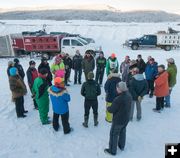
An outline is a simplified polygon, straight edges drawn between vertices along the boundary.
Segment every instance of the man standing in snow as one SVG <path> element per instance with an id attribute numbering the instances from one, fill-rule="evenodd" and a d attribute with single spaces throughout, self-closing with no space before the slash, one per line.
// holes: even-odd
<path id="1" fill-rule="evenodd" d="M 137 66 L 139 70 L 139 73 L 142 74 L 146 71 L 145 70 L 146 65 L 143 59 L 142 58 L 141 54 L 140 53 L 137 57 L 137 61 L 136 59 L 137 63 Z"/>
<path id="2" fill-rule="evenodd" d="M 18 71 L 19 76 L 22 78 L 23 81 L 25 76 L 24 70 L 21 64 L 20 63 L 19 59 L 15 58 L 14 61 L 14 67 L 16 67 Z"/>
<path id="3" fill-rule="evenodd" d="M 132 80 L 131 80 L 129 89 L 133 99 L 131 107 L 131 111 L 130 118 L 131 122 L 133 120 L 134 108 L 134 107 L 136 103 L 137 113 L 137 121 L 140 121 L 142 116 L 141 103 L 143 99 L 144 95 L 146 95 L 147 94 L 148 86 L 147 82 L 144 77 L 142 73 L 141 75 L 139 72 L 139 69 L 138 68 L 134 68 L 132 71 L 132 76 L 133 74 Z"/>
<path id="4" fill-rule="evenodd" d="M 177 69 L 176 64 L 175 66 L 175 62 L 173 58 L 169 58 L 168 60 L 167 58 L 168 66 L 167 70 L 168 76 L 169 91 L 169 95 L 165 97 L 165 107 L 169 107 L 171 106 L 170 97 L 173 87 L 176 85 Z"/>
<path id="5" fill-rule="evenodd" d="M 124 61 L 121 63 L 120 68 L 120 72 L 122 75 L 122 81 L 127 83 L 129 71 L 130 63 L 130 57 L 128 56 L 126 56 Z"/>
<path id="6" fill-rule="evenodd" d="M 119 149 L 123 151 L 125 147 L 126 137 L 126 128 L 128 124 L 130 115 L 131 108 L 132 98 L 128 90 L 125 82 L 121 82 L 117 84 L 117 91 L 118 95 L 113 101 L 112 106 L 107 109 L 109 112 L 113 114 L 113 119 L 111 128 L 110 133 L 109 148 L 104 150 L 105 152 L 111 155 L 116 155 L 118 145 Z"/>
<path id="7" fill-rule="evenodd" d="M 106 66 L 106 58 L 104 56 L 103 52 L 101 51 L 98 58 L 96 60 L 96 65 L 97 69 L 96 70 L 96 79 L 95 79 L 97 83 L 100 83 L 98 84 L 102 85 L 104 75 L 104 71 Z"/>

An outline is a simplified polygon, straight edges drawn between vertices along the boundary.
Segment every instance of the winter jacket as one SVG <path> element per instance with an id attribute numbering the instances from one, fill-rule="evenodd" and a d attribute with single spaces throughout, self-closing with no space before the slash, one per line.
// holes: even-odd
<path id="1" fill-rule="evenodd" d="M 134 101 L 137 101 L 139 96 L 143 97 L 143 96 L 147 94 L 148 86 L 147 82 L 144 78 L 143 74 L 137 74 L 133 76 L 132 79 L 130 83 L 129 90 L 131 94 Z"/>
<path id="2" fill-rule="evenodd" d="M 38 71 L 39 73 L 40 69 L 46 69 L 48 71 L 48 75 L 46 79 L 47 79 L 49 86 L 53 85 L 52 84 L 51 81 L 52 83 L 52 77 L 53 79 L 52 75 L 49 64 L 50 63 L 44 64 L 42 61 L 38 67 Z"/>
<path id="3" fill-rule="evenodd" d="M 72 59 L 69 57 L 68 57 L 64 58 L 63 62 L 64 60 L 65 70 L 67 70 L 72 68 Z"/>
<path id="4" fill-rule="evenodd" d="M 168 79 L 169 87 L 174 87 L 176 84 L 177 70 L 177 68 L 175 64 L 171 64 L 170 66 L 169 64 L 167 69 L 168 75 Z"/>
<path id="5" fill-rule="evenodd" d="M 95 62 L 93 57 L 91 55 L 89 58 L 85 56 L 85 57 L 82 62 L 82 67 L 84 72 L 87 73 L 94 70 L 95 66 Z"/>
<path id="6" fill-rule="evenodd" d="M 118 94 L 116 88 L 117 84 L 121 81 L 120 76 L 120 75 L 116 73 L 113 73 L 109 75 L 104 87 L 106 94 L 106 102 L 108 102 L 112 103 L 112 101 L 113 101 L 115 97 L 117 97 Z"/>
<path id="7" fill-rule="evenodd" d="M 112 105 L 107 108 L 108 112 L 113 113 L 113 124 L 118 125 L 124 125 L 128 124 L 130 118 L 130 114 L 131 108 L 132 98 L 129 92 L 127 91 L 125 92 L 124 92 L 120 94 L 113 100 Z"/>
<path id="8" fill-rule="evenodd" d="M 97 100 L 97 97 L 101 94 L 101 90 L 99 85 L 96 81 L 92 80 L 87 80 L 87 81 L 83 83 L 81 90 L 81 95 L 85 97 L 86 100 Z"/>
<path id="9" fill-rule="evenodd" d="M 38 70 L 37 72 L 36 68 L 33 68 L 29 67 L 26 73 L 27 74 L 27 78 L 28 84 L 30 88 L 31 89 L 32 89 L 34 82 L 34 81 L 38 76 Z"/>
<path id="10" fill-rule="evenodd" d="M 138 69 L 139 69 L 139 73 L 141 74 L 145 72 L 146 64 L 143 59 L 139 59 L 141 60 L 136 60 Z"/>
<path id="11" fill-rule="evenodd" d="M 168 77 L 168 74 L 165 70 L 163 73 L 159 74 L 159 75 L 155 81 L 155 88 L 154 93 L 156 97 L 164 97 L 168 95 L 169 93 Z"/>
<path id="12" fill-rule="evenodd" d="M 24 80 L 25 74 L 23 68 L 20 64 L 16 63 L 15 62 L 14 67 L 16 67 L 21 78 Z"/>
<path id="13" fill-rule="evenodd" d="M 74 70 L 82 70 L 82 65 L 83 57 L 80 55 L 75 55 L 73 58 L 73 64 L 72 65 L 74 66 L 72 66 Z"/>
<path id="14" fill-rule="evenodd" d="M 10 76 L 9 79 L 10 89 L 12 93 L 12 97 L 13 101 L 17 98 L 21 97 L 25 95 L 26 95 L 27 91 L 26 87 L 23 80 L 22 79 L 22 78 L 17 75 L 15 76 Z"/>
<path id="15" fill-rule="evenodd" d="M 55 77 L 60 77 L 64 78 L 65 70 L 65 66 L 63 62 L 62 61 L 59 65 L 55 64 L 54 63 L 51 67 L 51 70 Z"/>
<path id="16" fill-rule="evenodd" d="M 122 74 L 122 81 L 127 82 L 128 78 L 129 71 L 130 63 L 125 61 L 123 62 L 122 62 L 120 67 L 120 71 Z"/>
<path id="17" fill-rule="evenodd" d="M 158 73 L 158 68 L 157 64 L 153 63 L 155 64 L 147 64 L 145 70 L 146 81 L 147 80 L 154 80 Z"/>
<path id="18" fill-rule="evenodd" d="M 63 114 L 67 113 L 69 110 L 68 103 L 70 100 L 70 96 L 67 92 L 66 89 L 57 87 L 55 86 L 51 86 L 48 90 L 52 104 L 53 111 L 54 113 L 62 115 Z"/>
<path id="19" fill-rule="evenodd" d="M 107 77 L 109 75 L 111 70 L 114 69 L 116 70 L 116 73 L 118 73 L 119 64 L 117 58 L 111 59 L 113 58 L 109 57 L 106 63 L 106 71 Z"/>
<path id="20" fill-rule="evenodd" d="M 7 70 L 7 74 L 9 78 L 10 76 L 10 71 L 9 70 L 13 67 L 15 66 L 8 66 Z"/>
<path id="21" fill-rule="evenodd" d="M 104 70 L 106 66 L 106 58 L 104 57 L 100 58 L 102 57 L 98 57 L 96 60 L 96 65 L 97 69 L 102 70 L 103 69 Z"/>

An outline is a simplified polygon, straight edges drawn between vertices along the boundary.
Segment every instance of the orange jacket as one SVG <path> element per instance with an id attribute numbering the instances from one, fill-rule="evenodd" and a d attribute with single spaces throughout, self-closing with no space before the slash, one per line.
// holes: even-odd
<path id="1" fill-rule="evenodd" d="M 155 81 L 155 89 L 154 93 L 156 97 L 164 97 L 168 95 L 169 93 L 168 78 L 168 74 L 166 71 L 161 74 L 159 76 Z"/>

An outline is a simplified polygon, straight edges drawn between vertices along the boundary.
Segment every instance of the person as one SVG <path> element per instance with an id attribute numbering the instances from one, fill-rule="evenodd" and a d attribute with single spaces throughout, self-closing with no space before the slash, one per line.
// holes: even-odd
<path id="1" fill-rule="evenodd" d="M 121 82 L 117 84 L 117 91 L 118 95 L 113 101 L 112 106 L 108 107 L 108 111 L 113 114 L 113 119 L 110 132 L 109 147 L 110 148 L 104 149 L 105 153 L 107 153 L 111 155 L 116 155 L 117 151 L 117 145 L 121 151 L 123 151 L 125 147 L 126 137 L 126 128 L 128 124 L 130 115 L 131 108 L 132 98 L 128 90 L 125 82 Z"/>
<path id="2" fill-rule="evenodd" d="M 106 66 L 106 71 L 107 77 L 111 72 L 111 70 L 115 70 L 116 72 L 117 73 L 118 73 L 119 65 L 118 61 L 116 57 L 116 54 L 114 53 L 112 53 L 110 57 L 107 59 Z"/>
<path id="3" fill-rule="evenodd" d="M 55 58 L 55 62 L 54 62 L 51 67 L 51 72 L 54 74 L 54 78 L 59 77 L 64 78 L 65 76 L 65 67 L 64 63 L 62 59 L 62 56 L 61 55 L 57 55 Z"/>
<path id="4" fill-rule="evenodd" d="M 39 73 L 40 69 L 44 68 L 47 69 L 48 73 L 47 80 L 49 86 L 53 85 L 52 84 L 52 75 L 48 61 L 46 57 L 42 57 L 40 65 L 38 67 L 38 71 Z"/>
<path id="5" fill-rule="evenodd" d="M 151 56 L 148 56 L 147 59 L 146 65 L 149 64 L 150 60 L 154 57 Z"/>
<path id="6" fill-rule="evenodd" d="M 128 56 L 126 56 L 124 61 L 121 63 L 120 68 L 120 72 L 122 75 L 122 81 L 127 83 L 129 71 L 130 63 L 130 57 Z"/>
<path id="7" fill-rule="evenodd" d="M 168 66 L 167 70 L 168 76 L 169 91 L 169 95 L 165 97 L 165 107 L 170 108 L 171 106 L 170 96 L 173 88 L 176 84 L 177 70 L 177 68 L 175 64 L 175 60 L 173 58 L 169 58 L 168 60 L 167 58 Z"/>
<path id="8" fill-rule="evenodd" d="M 153 109 L 154 112 L 156 112 L 160 113 L 162 109 L 163 110 L 164 108 L 164 97 L 167 96 L 168 96 L 169 92 L 168 78 L 168 74 L 166 70 L 165 72 L 165 66 L 163 65 L 159 65 L 158 68 L 158 74 L 155 80 L 155 88 L 154 93 L 156 97 L 156 108 Z"/>
<path id="9" fill-rule="evenodd" d="M 70 77 L 72 65 L 72 60 L 69 55 L 70 54 L 66 53 L 63 62 L 64 60 L 65 70 L 65 84 L 66 86 L 70 86 L 68 83 L 68 81 Z"/>
<path id="10" fill-rule="evenodd" d="M 32 94 L 32 90 L 34 82 L 34 81 L 38 76 L 38 72 L 36 68 L 35 69 L 36 64 L 35 61 L 31 60 L 29 63 L 29 67 L 26 73 L 27 77 L 27 81 L 28 81 L 29 88 Z M 32 96 L 35 110 L 36 109 L 37 111 L 38 107 L 36 101 L 33 95 Z"/>
<path id="11" fill-rule="evenodd" d="M 27 90 L 25 85 L 21 77 L 19 76 L 17 68 L 13 67 L 9 69 L 9 76 L 10 74 L 9 81 L 10 89 L 12 93 L 12 100 L 15 104 L 16 111 L 17 117 L 18 118 L 22 118 L 26 117 L 25 113 L 29 112 L 28 111 L 24 109 L 24 95 L 28 94 L 27 93 Z"/>
<path id="12" fill-rule="evenodd" d="M 100 84 L 101 86 L 102 84 L 104 75 L 104 71 L 106 66 L 106 58 L 104 56 L 103 52 L 101 51 L 98 58 L 96 60 L 96 68 L 97 66 L 96 73 L 96 79 L 95 77 L 96 82 Z"/>
<path id="13" fill-rule="evenodd" d="M 142 60 L 142 56 L 139 54 L 137 57 L 137 61 L 136 59 L 137 63 L 137 68 L 139 69 L 139 73 L 142 74 L 146 71 L 145 70 L 146 65 L 143 59 Z"/>
<path id="14" fill-rule="evenodd" d="M 82 68 L 85 76 L 86 82 L 88 79 L 88 73 L 92 71 L 92 73 L 95 67 L 95 61 L 93 56 L 92 56 L 90 51 L 86 51 L 85 56 L 82 62 Z"/>
<path id="15" fill-rule="evenodd" d="M 134 108 L 134 107 L 136 103 L 137 115 L 137 121 L 140 121 L 142 117 L 141 102 L 142 104 L 143 97 L 147 94 L 148 86 L 147 82 L 144 77 L 142 73 L 141 75 L 138 68 L 134 68 L 132 71 L 132 76 L 133 74 L 132 81 L 131 79 L 129 90 L 131 94 L 133 99 L 131 107 L 130 119 L 131 121 L 133 120 Z"/>
<path id="16" fill-rule="evenodd" d="M 61 118 L 63 127 L 64 134 L 67 134 L 71 132 L 72 130 L 72 128 L 70 128 L 69 119 L 69 111 L 68 102 L 70 102 L 70 96 L 67 91 L 65 87 L 63 79 L 59 77 L 56 77 L 54 80 L 54 85 L 49 88 L 48 90 L 52 104 L 53 112 L 53 127 L 55 131 L 58 131 L 60 126 L 59 123 L 59 117 L 61 114 Z"/>
<path id="17" fill-rule="evenodd" d="M 32 90 L 33 95 L 35 95 L 36 102 L 38 106 L 39 114 L 42 125 L 50 124 L 50 121 L 48 120 L 49 104 L 49 100 L 48 91 L 47 91 L 49 86 L 48 85 L 46 78 L 48 76 L 48 72 L 47 69 L 42 69 L 44 68 L 40 69 L 39 75 L 38 78 L 35 79 Z"/>
<path id="18" fill-rule="evenodd" d="M 18 71 L 19 76 L 22 78 L 23 81 L 25 76 L 24 70 L 21 64 L 20 63 L 19 59 L 15 58 L 14 61 L 14 67 L 16 67 Z"/>
<path id="19" fill-rule="evenodd" d="M 10 76 L 10 71 L 9 71 L 13 66 L 14 68 L 14 62 L 13 61 L 9 61 L 8 63 L 7 74 L 9 78 Z"/>
<path id="20" fill-rule="evenodd" d="M 85 99 L 84 104 L 84 108 L 85 112 L 84 115 L 84 119 L 83 126 L 86 128 L 88 128 L 89 112 L 91 107 L 92 107 L 94 116 L 94 126 L 97 126 L 98 124 L 98 102 L 97 97 L 101 94 L 101 90 L 99 85 L 94 79 L 93 81 L 94 75 L 94 74 L 91 70 L 88 74 L 88 80 L 85 82 L 83 84 L 81 88 L 81 95 L 84 96 Z"/>
<path id="21" fill-rule="evenodd" d="M 148 89 L 147 94 L 149 94 L 149 97 L 152 98 L 154 93 L 154 82 L 156 75 L 157 77 L 158 71 L 158 67 L 156 63 L 155 62 L 154 58 L 150 58 L 152 59 L 149 59 L 149 61 L 146 65 L 145 72 L 146 79 L 148 83 Z"/>
<path id="22" fill-rule="evenodd" d="M 106 82 L 104 88 L 106 95 L 106 115 L 105 120 L 110 123 L 112 122 L 112 114 L 107 111 L 108 107 L 110 107 L 111 106 L 113 101 L 115 97 L 117 97 L 118 94 L 116 90 L 116 85 L 121 81 L 120 76 L 120 74 L 116 73 L 116 70 L 115 69 L 110 71 L 112 72 L 109 74 Z"/>
<path id="23" fill-rule="evenodd" d="M 72 64 L 72 68 L 73 68 L 75 73 L 74 74 L 74 84 L 77 84 L 77 80 L 80 85 L 81 83 L 82 69 L 82 63 L 83 59 L 82 55 L 81 55 L 79 50 L 77 50 L 75 56 L 73 58 Z"/>

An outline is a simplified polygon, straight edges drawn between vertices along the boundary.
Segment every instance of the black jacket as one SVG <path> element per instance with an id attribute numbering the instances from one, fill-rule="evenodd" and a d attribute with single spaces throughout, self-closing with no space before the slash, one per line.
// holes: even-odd
<path id="1" fill-rule="evenodd" d="M 134 75 L 132 78 L 132 79 L 129 84 L 129 90 L 133 98 L 133 100 L 137 101 L 139 96 L 143 97 L 143 96 L 147 94 L 148 86 L 147 82 L 144 78 L 143 74 L 136 74 L 138 75 Z"/>
<path id="2" fill-rule="evenodd" d="M 136 60 L 137 62 L 137 67 L 139 70 L 140 75 L 141 74 L 145 72 L 146 64 L 143 59 L 139 59 L 141 60 Z"/>
<path id="3" fill-rule="evenodd" d="M 96 63 L 97 69 L 105 69 L 106 65 L 106 58 L 104 57 L 100 58 L 102 57 L 98 57 L 96 60 Z"/>
<path id="4" fill-rule="evenodd" d="M 16 63 L 15 62 L 14 67 L 16 67 L 21 78 L 24 80 L 25 74 L 23 68 L 20 64 Z"/>
<path id="5" fill-rule="evenodd" d="M 69 57 L 68 57 L 64 58 L 63 62 L 64 60 L 65 69 L 67 70 L 72 68 L 72 59 Z"/>
<path id="6" fill-rule="evenodd" d="M 51 86 L 52 85 L 51 81 L 52 83 L 52 77 L 53 79 L 52 74 L 50 68 L 49 63 L 45 64 L 42 62 L 41 63 L 38 67 L 38 71 L 39 73 L 40 69 L 44 68 L 48 71 L 48 75 L 46 79 L 47 79 L 48 85 Z"/>
<path id="7" fill-rule="evenodd" d="M 119 76 L 119 74 L 115 73 L 113 74 L 111 74 L 109 75 L 104 87 L 106 94 L 106 102 L 108 102 L 112 103 L 112 102 L 117 95 L 118 95 L 116 90 L 117 82 L 118 84 L 121 80 Z"/>
<path id="8" fill-rule="evenodd" d="M 113 124 L 118 125 L 127 125 L 129 121 L 130 117 L 130 113 L 131 109 L 132 98 L 129 92 L 127 91 L 125 92 L 124 92 L 120 94 L 113 100 L 112 104 L 113 105 L 107 108 L 108 112 L 112 113 L 113 115 Z"/>
<path id="9" fill-rule="evenodd" d="M 72 68 L 75 70 L 82 70 L 82 65 L 83 57 L 80 55 L 76 55 L 73 57 Z"/>
<path id="10" fill-rule="evenodd" d="M 86 100 L 97 100 L 97 95 L 98 97 L 101 93 L 101 90 L 99 85 L 96 81 L 92 80 L 87 80 L 89 81 L 84 82 L 81 89 L 81 95 L 85 97 Z"/>

